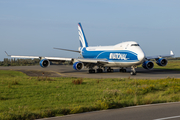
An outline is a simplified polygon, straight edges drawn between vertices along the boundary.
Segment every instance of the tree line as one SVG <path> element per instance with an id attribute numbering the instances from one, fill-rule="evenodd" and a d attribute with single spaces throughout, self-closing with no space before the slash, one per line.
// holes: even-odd
<path id="1" fill-rule="evenodd" d="M 26 66 L 39 65 L 40 59 L 19 59 L 15 58 L 7 59 L 9 58 L 4 58 L 4 60 L 2 61 L 0 61 L 0 66 Z M 56 61 L 52 62 L 49 63 L 52 65 L 69 65 L 72 63 L 68 61 L 61 61 L 63 62 L 58 61 L 54 62 Z"/>
<path id="2" fill-rule="evenodd" d="M 4 60 L 2 61 L 0 61 L 0 66 L 26 66 L 39 65 L 40 59 L 18 59 L 14 58 L 8 59 L 9 58 L 4 58 Z M 54 65 L 69 65 L 72 63 L 67 61 L 61 62 L 57 62 L 59 61 L 55 62 L 52 62 L 49 64 Z M 180 60 L 180 57 L 175 57 L 177 58 L 168 58 L 168 60 Z"/>
<path id="3" fill-rule="evenodd" d="M 8 58 L 4 58 L 4 60 L 2 61 L 0 61 L 0 66 L 25 66 L 38 65 L 40 61 L 39 59 L 18 59 L 14 58 L 13 60 L 13 58 L 9 59 Z"/>

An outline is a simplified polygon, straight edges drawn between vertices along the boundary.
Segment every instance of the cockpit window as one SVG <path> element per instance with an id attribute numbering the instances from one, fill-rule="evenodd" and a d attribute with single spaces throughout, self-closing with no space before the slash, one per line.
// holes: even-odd
<path id="1" fill-rule="evenodd" d="M 131 44 L 131 46 L 139 46 L 139 44 Z"/>

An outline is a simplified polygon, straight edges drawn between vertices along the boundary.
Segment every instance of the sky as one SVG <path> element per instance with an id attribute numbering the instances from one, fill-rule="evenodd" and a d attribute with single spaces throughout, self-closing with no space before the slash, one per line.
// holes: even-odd
<path id="1" fill-rule="evenodd" d="M 5 58 L 8 58 L 4 52 L 5 51 L 12 55 L 31 55 L 57 57 L 71 57 L 76 58 L 80 56 L 78 53 L 56 50 L 52 47 L 78 50 L 79 46 L 80 46 L 78 34 L 78 24 L 80 21 L 84 30 L 89 46 L 104 46 L 113 45 L 127 41 L 136 41 L 141 47 L 147 56 L 169 54 L 171 49 L 173 51 L 176 57 L 180 57 L 180 12 L 180 0 L 0 0 L 0 62 Z"/>

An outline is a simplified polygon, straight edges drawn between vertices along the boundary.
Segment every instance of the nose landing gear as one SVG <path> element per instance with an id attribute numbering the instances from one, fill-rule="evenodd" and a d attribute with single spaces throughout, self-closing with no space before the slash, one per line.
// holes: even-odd
<path id="1" fill-rule="evenodd" d="M 133 75 L 137 75 L 136 74 L 135 66 L 131 66 L 131 73 L 129 74 Z"/>

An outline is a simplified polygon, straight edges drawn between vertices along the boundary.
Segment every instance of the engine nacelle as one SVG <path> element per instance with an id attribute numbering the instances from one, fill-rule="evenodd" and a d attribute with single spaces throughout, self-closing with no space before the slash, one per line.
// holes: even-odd
<path id="1" fill-rule="evenodd" d="M 49 66 L 50 64 L 49 60 L 45 59 L 42 59 L 39 64 L 40 64 L 41 67 L 45 68 Z"/>
<path id="2" fill-rule="evenodd" d="M 73 68 L 76 70 L 80 70 L 84 68 L 84 64 L 81 62 L 76 62 L 73 64 Z"/>
<path id="3" fill-rule="evenodd" d="M 155 64 L 151 61 L 146 61 L 142 64 L 143 68 L 150 70 L 153 69 L 154 65 Z"/>
<path id="4" fill-rule="evenodd" d="M 166 66 L 168 62 L 166 59 L 162 58 L 159 59 L 155 62 L 160 66 Z"/>

